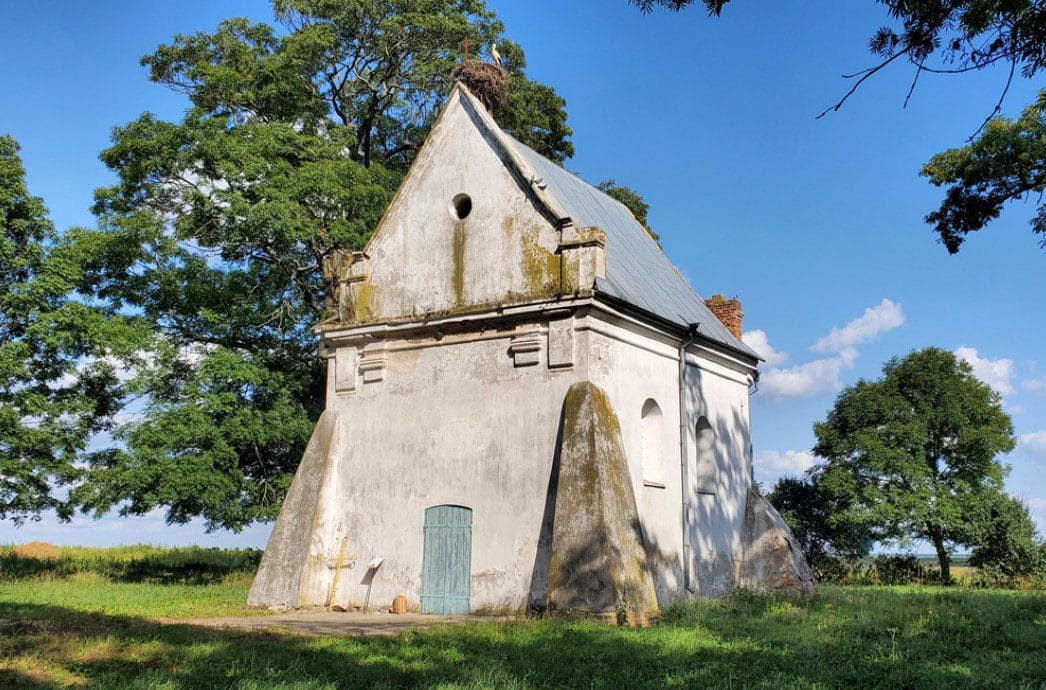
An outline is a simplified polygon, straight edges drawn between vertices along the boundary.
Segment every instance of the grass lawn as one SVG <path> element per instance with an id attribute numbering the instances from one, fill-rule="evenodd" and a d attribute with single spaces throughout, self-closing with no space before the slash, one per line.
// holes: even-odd
<path id="1" fill-rule="evenodd" d="M 248 615 L 262 615 L 268 612 L 245 610 L 247 593 L 251 580 L 250 576 L 232 576 L 221 582 L 203 585 L 173 583 L 161 584 L 138 582 L 114 582 L 93 573 L 83 573 L 60 579 L 31 579 L 8 582 L 0 581 L 0 618 L 8 618 L 4 608 L 14 602 L 29 607 L 58 605 L 73 611 L 145 618 L 185 618 Z"/>
<path id="2" fill-rule="evenodd" d="M 81 574 L 62 580 L 35 579 L 0 582 L 0 687 L 56 687 L 66 686 L 168 688 L 316 688 L 408 686 L 473 687 L 523 687 L 556 686 L 628 688 L 642 686 L 802 688 L 850 686 L 869 687 L 974 687 L 1037 688 L 1046 684 L 1046 593 L 917 587 L 824 587 L 818 599 L 800 603 L 748 595 L 670 608 L 661 624 L 646 630 L 617 629 L 586 622 L 532 620 L 513 623 L 479 622 L 414 631 L 389 638 L 310 638 L 278 633 L 245 633 L 159 624 L 149 616 L 181 617 L 241 612 L 246 593 L 247 580 L 191 585 L 114 582 Z"/>

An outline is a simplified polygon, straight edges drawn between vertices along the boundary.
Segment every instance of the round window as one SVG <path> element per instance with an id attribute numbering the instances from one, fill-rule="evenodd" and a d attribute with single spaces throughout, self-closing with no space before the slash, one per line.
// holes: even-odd
<path id="1" fill-rule="evenodd" d="M 454 217 L 459 220 L 463 220 L 468 217 L 472 210 L 472 199 L 466 194 L 458 194 L 453 199 L 451 205 L 451 212 Z"/>

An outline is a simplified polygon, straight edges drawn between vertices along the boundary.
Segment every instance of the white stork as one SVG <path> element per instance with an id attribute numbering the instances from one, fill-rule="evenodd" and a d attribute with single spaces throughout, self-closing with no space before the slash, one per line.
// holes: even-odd
<path id="1" fill-rule="evenodd" d="M 490 52 L 494 63 L 497 67 L 501 68 L 502 65 L 501 58 L 499 51 L 498 51 L 496 43 L 492 43 L 491 46 Z"/>

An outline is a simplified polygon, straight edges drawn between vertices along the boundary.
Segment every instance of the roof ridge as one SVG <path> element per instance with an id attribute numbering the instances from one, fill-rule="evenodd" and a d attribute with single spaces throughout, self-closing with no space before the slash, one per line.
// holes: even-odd
<path id="1" fill-rule="evenodd" d="M 728 330 L 711 311 L 693 287 L 627 206 L 586 180 L 543 156 L 501 128 L 487 109 L 464 83 L 456 81 L 429 135 L 439 130 L 445 115 L 455 102 L 474 116 L 469 118 L 474 126 L 483 128 L 503 152 L 505 164 L 511 167 L 552 220 L 560 224 L 572 222 L 579 227 L 598 226 L 607 237 L 606 276 L 595 280 L 596 294 L 631 306 L 656 318 L 685 328 L 694 323 L 700 323 L 702 338 L 756 360 L 759 355 Z M 415 167 L 430 152 L 427 139 L 363 252 L 370 250 L 393 208 L 398 204 Z"/>
<path id="2" fill-rule="evenodd" d="M 705 338 L 751 357 L 758 358 L 758 354 L 728 330 L 706 305 L 704 300 L 626 205 L 578 175 L 548 159 L 498 126 L 499 140 L 513 147 L 525 162 L 524 177 L 532 173 L 531 188 L 546 195 L 579 226 L 596 225 L 607 235 L 607 278 L 596 281 L 598 292 L 685 327 L 697 321 Z M 571 190 L 570 185 L 581 186 Z M 607 201 L 614 202 L 607 208 Z"/>

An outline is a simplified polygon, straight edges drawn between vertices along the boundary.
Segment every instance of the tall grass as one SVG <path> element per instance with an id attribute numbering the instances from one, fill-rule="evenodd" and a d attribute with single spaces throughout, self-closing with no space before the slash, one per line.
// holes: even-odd
<path id="1" fill-rule="evenodd" d="M 231 577 L 242 579 L 252 576 L 260 560 L 261 551 L 252 549 L 226 549 L 197 547 L 164 547 L 145 545 L 100 548 L 96 547 L 59 547 L 60 558 L 52 560 L 21 557 L 14 553 L 14 546 L 0 546 L 0 582 L 32 578 L 54 579 L 94 573 L 110 581 L 167 584 L 205 584 L 221 582 Z"/>

